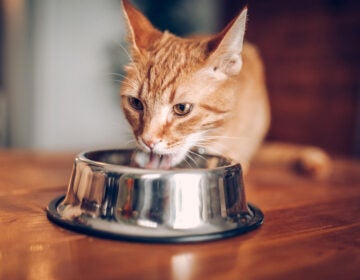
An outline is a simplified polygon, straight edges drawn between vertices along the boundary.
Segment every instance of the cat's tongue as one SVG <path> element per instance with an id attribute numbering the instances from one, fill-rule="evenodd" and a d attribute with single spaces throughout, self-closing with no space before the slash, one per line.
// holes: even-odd
<path id="1" fill-rule="evenodd" d="M 152 169 L 170 169 L 171 167 L 171 163 L 172 159 L 171 155 L 163 155 L 152 153 L 151 152 L 148 163 L 145 166 L 145 168 Z"/>

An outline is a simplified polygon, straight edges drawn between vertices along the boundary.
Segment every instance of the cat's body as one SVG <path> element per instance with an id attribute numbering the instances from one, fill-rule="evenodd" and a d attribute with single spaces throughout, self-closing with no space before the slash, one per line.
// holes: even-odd
<path id="1" fill-rule="evenodd" d="M 213 145 L 215 151 L 218 150 L 222 154 L 237 161 L 242 163 L 243 168 L 247 168 L 249 163 L 258 149 L 267 133 L 270 123 L 270 109 L 265 84 L 263 67 L 262 62 L 255 47 L 246 42 L 243 47 L 242 56 L 243 63 L 241 72 L 229 83 L 230 90 L 225 85 L 223 89 L 219 91 L 219 95 L 226 95 L 232 92 L 234 98 L 230 101 L 233 105 L 232 113 L 222 127 L 219 132 L 220 136 Z"/>
<path id="2" fill-rule="evenodd" d="M 247 12 L 246 8 L 221 32 L 213 36 L 187 39 L 178 37 L 167 32 L 160 32 L 136 9 L 127 0 L 123 0 L 125 15 L 128 26 L 133 60 L 127 67 L 127 77 L 122 86 L 121 93 L 124 112 L 133 130 L 135 137 L 144 153 L 137 158 L 138 165 L 150 168 L 168 168 L 193 155 L 192 148 L 201 148 L 210 153 L 219 154 L 239 162 L 246 169 L 262 142 L 268 130 L 270 122 L 270 111 L 265 83 L 263 65 L 255 47 L 243 41 L 245 30 Z"/>

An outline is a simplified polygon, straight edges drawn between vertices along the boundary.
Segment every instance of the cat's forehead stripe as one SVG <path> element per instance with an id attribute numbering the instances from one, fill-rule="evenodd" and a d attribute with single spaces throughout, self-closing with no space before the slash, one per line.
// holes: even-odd
<path id="1" fill-rule="evenodd" d="M 156 95 L 164 92 L 169 89 L 175 84 L 181 73 L 181 71 L 184 66 L 179 60 L 177 64 L 170 65 L 166 65 L 167 61 L 159 61 L 150 66 L 149 67 L 146 78 L 147 90 L 148 90 L 147 94 Z M 169 66 L 173 66 L 172 70 Z"/>
<path id="2" fill-rule="evenodd" d="M 174 102 L 175 97 L 176 93 L 176 89 L 174 87 L 170 92 L 169 98 L 169 102 L 170 104 Z"/>
<path id="3" fill-rule="evenodd" d="M 177 81 L 193 70 L 195 64 L 202 60 L 198 52 L 194 50 L 195 45 L 199 49 L 200 44 L 182 40 L 174 37 L 166 36 L 151 52 L 146 66 L 144 84 L 141 88 L 143 90 L 139 93 L 142 98 L 158 98 L 161 96 L 167 99 L 168 102 L 172 102 L 175 98 L 176 92 L 174 89 L 176 87 Z M 167 91 L 169 93 L 165 96 L 162 94 Z"/>
<path id="4" fill-rule="evenodd" d="M 173 43 L 174 42 L 170 39 L 169 39 L 164 43 L 166 44 L 162 44 L 157 50 L 156 48 L 154 55 L 155 59 L 161 59 L 166 60 L 171 56 L 171 52 L 168 51 Z"/>

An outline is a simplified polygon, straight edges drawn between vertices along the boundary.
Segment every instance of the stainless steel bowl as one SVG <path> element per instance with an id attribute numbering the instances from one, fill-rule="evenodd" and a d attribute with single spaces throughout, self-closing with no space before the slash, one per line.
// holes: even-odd
<path id="1" fill-rule="evenodd" d="M 263 222 L 263 215 L 260 210 L 246 201 L 240 165 L 232 163 L 224 158 L 208 155 L 201 155 L 195 159 L 196 167 L 189 167 L 186 162 L 181 164 L 170 170 L 153 170 L 130 167 L 131 160 L 134 150 L 103 150 L 83 153 L 76 158 L 66 196 L 55 199 L 48 206 L 47 213 L 50 220 L 62 226 L 78 231 L 105 237 L 128 240 L 152 242 L 189 242 L 210 240 L 233 236 L 256 228 Z"/>

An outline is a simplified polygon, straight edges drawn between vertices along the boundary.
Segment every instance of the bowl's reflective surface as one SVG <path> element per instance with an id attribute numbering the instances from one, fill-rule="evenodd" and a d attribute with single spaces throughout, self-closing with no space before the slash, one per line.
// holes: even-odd
<path id="1" fill-rule="evenodd" d="M 176 242 L 197 241 L 213 239 L 229 236 L 253 229 L 262 223 L 263 216 L 260 210 L 253 206 L 247 204 L 243 184 L 240 165 L 231 163 L 225 159 L 219 157 L 204 155 L 196 159 L 196 168 L 188 168 L 187 163 L 183 163 L 171 170 L 148 170 L 129 166 L 134 151 L 128 150 L 108 150 L 84 153 L 76 157 L 66 197 L 54 200 L 48 207 L 48 215 L 50 219 L 62 225 L 73 229 L 95 234 L 124 239 L 160 242 Z"/>

